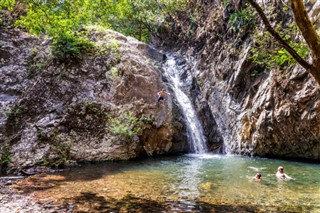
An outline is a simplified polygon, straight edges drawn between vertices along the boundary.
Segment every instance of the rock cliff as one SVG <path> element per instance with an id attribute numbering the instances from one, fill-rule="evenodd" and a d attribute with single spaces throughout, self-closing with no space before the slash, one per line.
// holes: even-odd
<path id="1" fill-rule="evenodd" d="M 182 13 L 161 32 L 171 34 L 175 39 L 161 40 L 165 44 L 176 45 L 186 56 L 193 67 L 192 72 L 200 88 L 201 94 L 209 104 L 214 119 L 223 138 L 226 153 L 277 157 L 284 158 L 299 158 L 320 161 L 320 114 L 319 85 L 299 65 L 287 67 L 282 71 L 275 69 L 269 70 L 263 69 L 255 64 L 247 57 L 252 47 L 253 36 L 247 29 L 239 33 L 232 30 L 228 21 L 230 14 L 236 11 L 232 3 L 224 6 L 221 1 L 211 0 L 213 1 L 190 1 L 191 7 L 195 8 L 191 14 L 196 11 L 197 19 L 191 19 L 189 14 Z M 313 21 L 319 16 L 319 5 L 309 1 L 309 14 Z M 178 44 L 171 41 L 179 40 Z M 240 1 L 239 6 L 244 3 Z"/>
<path id="2" fill-rule="evenodd" d="M 19 30 L 4 30 L 0 32 L 0 137 L 2 166 L 13 169 L 27 168 L 37 165 L 50 165 L 71 164 L 82 161 L 122 160 L 144 156 L 150 156 L 169 153 L 185 152 L 187 148 L 184 131 L 179 110 L 169 96 L 164 103 L 157 105 L 156 93 L 162 88 L 167 88 L 161 77 L 162 70 L 160 65 L 165 56 L 149 46 L 130 37 L 126 37 L 116 32 L 103 30 L 92 27 L 86 29 L 91 41 L 94 41 L 94 47 L 92 51 L 83 54 L 77 58 L 63 62 L 56 60 L 51 51 L 50 40 L 35 38 Z"/>

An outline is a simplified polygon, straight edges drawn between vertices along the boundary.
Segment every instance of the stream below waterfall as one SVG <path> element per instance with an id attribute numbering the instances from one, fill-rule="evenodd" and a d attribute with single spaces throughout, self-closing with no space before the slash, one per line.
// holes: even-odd
<path id="1" fill-rule="evenodd" d="M 123 162 L 111 162 L 88 164 L 58 173 L 50 174 L 41 174 L 32 176 L 17 183 L 14 187 L 22 193 L 35 197 L 38 203 L 73 207 L 71 212 L 215 212 L 320 212 L 320 165 L 307 163 L 260 158 L 255 158 L 225 155 L 211 155 L 207 154 L 199 155 L 194 154 L 174 157 L 163 157 L 152 159 L 138 160 Z M 288 181 L 278 181 L 275 176 L 276 170 L 279 165 L 284 167 L 286 173 L 295 179 Z M 262 175 L 262 181 L 256 182 L 251 179 L 259 171 Z"/>

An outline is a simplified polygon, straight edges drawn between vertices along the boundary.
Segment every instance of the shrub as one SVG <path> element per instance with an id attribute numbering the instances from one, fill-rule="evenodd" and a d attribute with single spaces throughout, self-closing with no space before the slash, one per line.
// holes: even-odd
<path id="1" fill-rule="evenodd" d="M 58 34 L 53 40 L 52 51 L 53 55 L 60 60 L 64 60 L 68 58 L 77 58 L 80 53 L 82 52 L 89 51 L 94 46 L 92 42 L 86 37 L 84 35 L 78 34 L 80 35 L 75 35 L 75 33 L 66 31 L 68 32 L 63 32 Z"/>
<path id="2" fill-rule="evenodd" d="M 8 167 L 8 166 L 12 161 L 12 159 L 10 155 L 10 150 L 8 145 L 4 145 L 1 149 L 1 163 L 0 161 L 1 168 L 2 170 Z"/>
<path id="3" fill-rule="evenodd" d="M 229 20 L 228 22 L 235 31 L 239 31 L 240 29 L 251 25 L 254 24 L 254 17 L 255 13 L 248 8 L 244 8 L 246 9 L 241 9 L 236 11 L 230 15 Z"/>
<path id="4" fill-rule="evenodd" d="M 22 106 L 18 106 L 18 107 L 10 109 L 6 111 L 5 112 L 5 116 L 9 122 L 15 123 L 15 122 L 17 118 L 18 117 L 23 113 L 24 109 Z"/>
<path id="5" fill-rule="evenodd" d="M 128 143 L 132 140 L 133 137 L 141 133 L 141 132 L 143 125 L 143 120 L 136 117 L 131 111 L 123 112 L 120 116 L 116 117 L 109 118 L 109 123 L 110 125 L 108 129 L 116 138 L 117 139 L 123 140 Z"/>

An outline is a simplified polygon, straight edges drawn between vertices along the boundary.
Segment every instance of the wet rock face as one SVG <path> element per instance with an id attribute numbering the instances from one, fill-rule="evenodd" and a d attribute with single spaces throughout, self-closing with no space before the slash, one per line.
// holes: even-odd
<path id="1" fill-rule="evenodd" d="M 216 123 L 215 119 L 212 114 L 212 112 L 208 104 L 207 100 L 205 100 L 200 91 L 198 83 L 194 77 L 192 71 L 192 65 L 195 63 L 192 61 L 188 63 L 185 59 L 181 58 L 176 58 L 178 65 L 179 63 L 179 68 L 184 71 L 181 76 L 181 82 L 183 82 L 183 90 L 190 98 L 196 111 L 196 113 L 201 123 L 204 133 L 205 137 L 207 141 L 208 151 L 214 153 L 223 153 L 223 140 L 220 132 Z"/>
<path id="2" fill-rule="evenodd" d="M 192 72 L 199 86 L 202 96 L 208 104 L 217 128 L 212 128 L 220 134 L 224 143 L 225 152 L 238 154 L 307 159 L 320 161 L 320 139 L 319 130 L 320 122 L 319 99 L 319 85 L 299 66 L 288 68 L 280 73 L 276 70 L 265 70 L 246 59 L 250 51 L 252 41 L 248 32 L 235 34 L 230 28 L 227 22 L 229 10 L 223 8 L 220 1 L 212 1 L 205 6 L 201 8 L 202 14 L 193 35 L 189 39 L 187 43 L 192 45 L 185 48 L 189 63 L 194 65 Z M 318 15 L 318 4 L 311 2 L 309 6 L 309 13 L 313 21 Z M 177 31 L 178 37 L 184 37 L 183 31 Z"/>
<path id="3" fill-rule="evenodd" d="M 20 31 L 1 31 L 0 42 L 1 47 L 0 58 L 0 128 L 1 158 L 6 160 L 6 166 L 14 169 L 39 165 L 71 164 L 81 161 L 122 160 L 142 156 L 151 156 L 161 154 L 186 151 L 185 144 L 180 141 L 174 143 L 173 136 L 177 133 L 171 127 L 177 124 L 173 120 L 173 106 L 171 96 L 160 106 L 156 104 L 156 93 L 165 86 L 161 79 L 161 70 L 158 65 L 164 57 L 161 53 L 141 42 L 112 31 L 96 31 L 90 28 L 90 39 L 96 42 L 93 53 L 81 55 L 78 59 L 61 63 L 56 61 L 49 47 L 50 42 L 32 37 Z"/>

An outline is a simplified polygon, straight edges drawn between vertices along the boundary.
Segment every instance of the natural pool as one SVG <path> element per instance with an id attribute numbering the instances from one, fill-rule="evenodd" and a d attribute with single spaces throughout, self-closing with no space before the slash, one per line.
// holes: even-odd
<path id="1" fill-rule="evenodd" d="M 314 164 L 290 161 L 222 155 L 186 155 L 175 157 L 163 157 L 159 158 L 124 162 L 101 163 L 86 165 L 63 172 L 51 174 L 42 174 L 31 177 L 18 183 L 15 187 L 23 192 L 34 195 L 42 203 L 50 203 L 71 206 L 74 212 L 320 212 L 320 164 Z M 279 165 L 284 167 L 286 173 L 295 179 L 288 181 L 278 181 L 275 176 L 276 171 Z M 259 182 L 250 180 L 257 172 L 261 172 L 263 180 Z"/>

